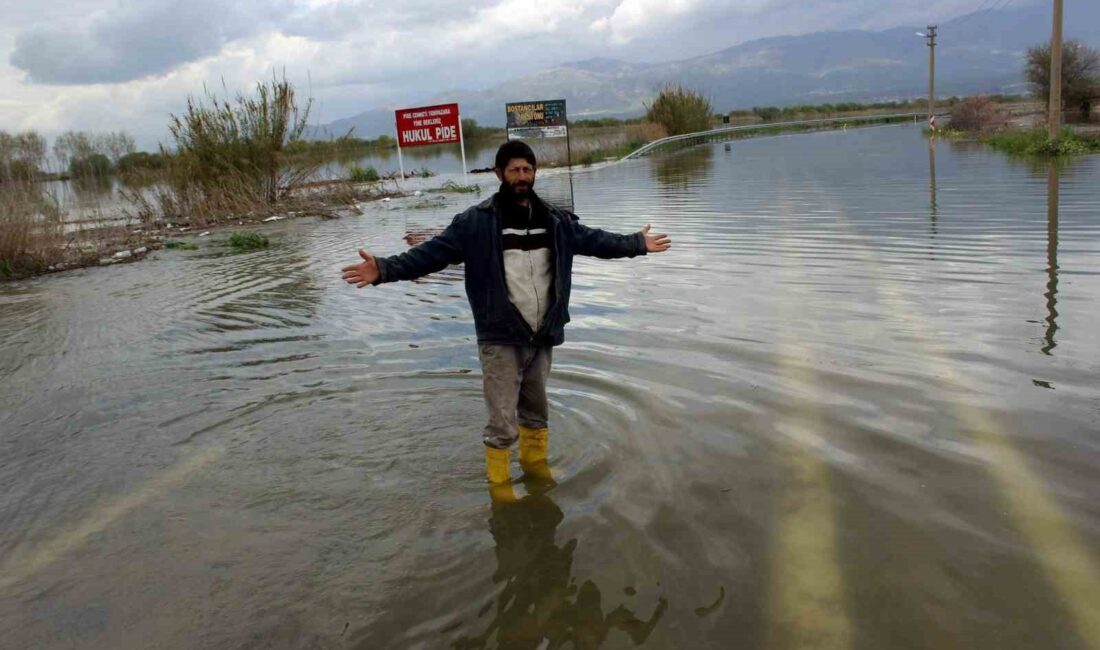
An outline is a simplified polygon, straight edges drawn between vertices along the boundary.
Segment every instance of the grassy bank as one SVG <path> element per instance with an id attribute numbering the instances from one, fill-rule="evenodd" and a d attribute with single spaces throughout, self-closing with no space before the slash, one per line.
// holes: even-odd
<path id="1" fill-rule="evenodd" d="M 1100 153 L 1100 137 L 1082 135 L 1068 127 L 1063 128 L 1058 140 L 1051 140 L 1046 130 L 1010 131 L 983 137 L 979 140 L 996 149 L 1015 156 L 1051 157 L 1095 153 Z"/>
<path id="2" fill-rule="evenodd" d="M 1081 133 L 1071 127 L 1064 127 L 1056 141 L 1051 139 L 1046 129 L 1006 130 L 994 133 L 983 133 L 948 127 L 937 131 L 936 137 L 955 140 L 979 142 L 1011 156 L 1033 158 L 1045 158 L 1100 153 L 1100 136 Z M 925 129 L 926 136 L 932 134 Z"/>

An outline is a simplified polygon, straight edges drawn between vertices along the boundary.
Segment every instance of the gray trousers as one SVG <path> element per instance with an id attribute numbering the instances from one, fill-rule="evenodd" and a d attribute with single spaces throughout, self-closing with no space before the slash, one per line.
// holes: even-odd
<path id="1" fill-rule="evenodd" d="M 479 345 L 479 357 L 482 364 L 484 395 L 489 417 L 484 433 L 483 440 L 486 446 L 502 449 L 509 448 L 517 441 L 519 424 L 529 428 L 547 428 L 548 416 L 548 404 L 546 389 L 552 358 L 552 348 L 516 345 Z"/>

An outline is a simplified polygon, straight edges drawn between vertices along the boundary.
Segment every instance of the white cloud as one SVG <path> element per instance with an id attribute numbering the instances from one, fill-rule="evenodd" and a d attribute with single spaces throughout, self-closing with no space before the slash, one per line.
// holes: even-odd
<path id="1" fill-rule="evenodd" d="M 839 27 L 886 27 L 905 22 L 922 25 L 927 11 L 962 11 L 975 3 L 968 0 L 826 0 L 350 0 L 152 0 L 126 4 L 115 0 L 36 0 L 6 11 L 0 32 L 0 130 L 39 129 L 50 135 L 65 129 L 130 130 L 145 147 L 165 137 L 168 114 L 182 110 L 187 94 L 201 93 L 203 85 L 236 93 L 282 69 L 304 95 L 311 89 L 317 101 L 315 119 L 327 122 L 362 110 L 429 98 L 449 89 L 483 87 L 565 61 L 602 56 L 644 61 L 669 60 L 718 50 L 750 38 Z"/>

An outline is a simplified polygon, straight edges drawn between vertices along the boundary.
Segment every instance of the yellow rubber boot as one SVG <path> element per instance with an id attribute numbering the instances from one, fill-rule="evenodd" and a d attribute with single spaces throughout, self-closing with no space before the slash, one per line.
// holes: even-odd
<path id="1" fill-rule="evenodd" d="M 520 460 L 521 464 L 533 464 L 547 461 L 549 428 L 532 429 L 521 425 L 519 429 L 519 440 Z"/>
<path id="2" fill-rule="evenodd" d="M 530 428 L 520 425 L 519 430 L 519 438 L 520 460 L 521 466 L 526 474 L 534 478 L 549 481 L 553 479 L 547 461 L 549 428 Z"/>
<path id="3" fill-rule="evenodd" d="M 490 486 L 490 496 L 494 502 L 510 502 L 517 500 L 512 486 L 509 467 L 510 453 L 509 449 L 498 449 L 485 446 L 487 476 Z"/>

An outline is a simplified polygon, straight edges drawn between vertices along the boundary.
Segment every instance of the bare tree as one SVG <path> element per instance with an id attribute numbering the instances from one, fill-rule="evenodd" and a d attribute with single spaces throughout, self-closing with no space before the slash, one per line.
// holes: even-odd
<path id="1" fill-rule="evenodd" d="M 85 159 L 98 152 L 94 137 L 86 132 L 69 130 L 58 136 L 53 145 L 53 153 L 62 169 L 67 169 L 73 160 Z"/>
<path id="2" fill-rule="evenodd" d="M 136 145 L 133 137 L 123 131 L 107 133 L 97 137 L 97 148 L 99 153 L 103 153 L 110 158 L 112 165 L 117 165 L 119 160 L 125 155 L 136 151 Z"/>
<path id="3" fill-rule="evenodd" d="M 36 132 L 28 131 L 12 135 L 0 130 L 0 182 L 13 179 L 31 179 L 41 172 L 41 168 L 44 161 L 46 149 L 46 140 Z"/>
<path id="4" fill-rule="evenodd" d="M 1061 94 L 1064 106 L 1078 108 L 1087 116 L 1091 108 L 1091 101 L 1100 95 L 1100 52 L 1076 40 L 1068 40 L 1063 45 L 1061 79 L 1062 85 Z M 1050 92 L 1050 80 L 1051 52 L 1049 42 L 1029 49 L 1026 58 L 1025 74 L 1037 97 L 1044 101 L 1048 100 Z"/>

